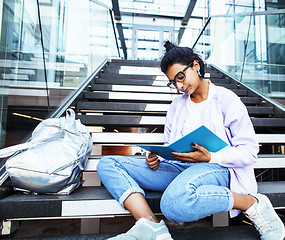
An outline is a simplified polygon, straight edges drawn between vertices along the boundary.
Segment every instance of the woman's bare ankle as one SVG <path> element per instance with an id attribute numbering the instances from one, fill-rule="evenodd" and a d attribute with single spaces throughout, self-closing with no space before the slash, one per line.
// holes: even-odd
<path id="1" fill-rule="evenodd" d="M 255 203 L 259 201 L 255 198 L 255 197 L 251 195 L 247 195 L 248 199 L 248 206 L 247 210 Z"/>
<path id="2" fill-rule="evenodd" d="M 159 223 L 158 219 L 154 216 L 150 215 L 144 218 L 148 219 L 147 220 L 157 223 Z"/>
<path id="3" fill-rule="evenodd" d="M 238 209 L 243 211 L 247 211 L 253 204 L 257 202 L 257 200 L 254 196 L 247 194 L 238 194 L 233 192 L 234 202 L 234 209 Z"/>

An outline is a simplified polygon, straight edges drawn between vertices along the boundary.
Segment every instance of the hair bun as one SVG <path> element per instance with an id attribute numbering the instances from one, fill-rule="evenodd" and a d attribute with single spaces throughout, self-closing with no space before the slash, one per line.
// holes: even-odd
<path id="1" fill-rule="evenodd" d="M 164 46 L 166 50 L 166 52 L 167 52 L 173 48 L 178 47 L 176 45 L 172 43 L 168 40 L 164 43 Z"/>

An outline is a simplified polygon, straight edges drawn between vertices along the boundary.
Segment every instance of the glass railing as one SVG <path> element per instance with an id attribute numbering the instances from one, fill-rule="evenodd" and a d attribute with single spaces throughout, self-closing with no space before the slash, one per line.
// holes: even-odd
<path id="1" fill-rule="evenodd" d="M 0 4 L 1 19 L 0 26 L 0 116 L 0 148 L 20 143 L 26 138 L 40 121 L 48 117 L 72 95 L 78 88 L 102 63 L 107 58 L 120 57 L 113 20 L 110 1 L 80 0 L 43 1 L 31 0 L 2 0 Z M 3 164 L 0 159 L 0 169 Z"/>
<path id="2" fill-rule="evenodd" d="M 277 10 L 275 11 L 257 12 L 253 13 L 233 15 L 217 16 L 211 17 L 207 22 L 199 37 L 193 47 L 194 51 L 200 54 L 207 63 L 214 66 L 258 92 L 269 98 L 277 100 L 282 103 L 285 99 L 285 10 Z"/>

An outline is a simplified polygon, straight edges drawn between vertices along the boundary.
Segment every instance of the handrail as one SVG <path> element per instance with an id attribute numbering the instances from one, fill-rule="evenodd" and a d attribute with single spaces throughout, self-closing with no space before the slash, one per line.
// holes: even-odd
<path id="1" fill-rule="evenodd" d="M 111 10 L 109 10 L 109 12 L 111 19 L 113 30 L 115 38 L 117 50 L 118 52 L 118 56 L 121 57 L 120 52 L 119 44 L 118 43 L 118 39 L 115 27 L 114 19 L 113 15 L 113 11 Z"/>
<path id="2" fill-rule="evenodd" d="M 120 54 L 120 50 L 118 42 L 118 38 L 117 36 L 114 22 L 113 11 L 112 7 L 107 5 L 108 4 L 105 4 L 98 0 L 90 0 L 90 1 L 95 3 L 103 7 L 104 7 L 109 10 L 109 12 L 111 19 L 113 29 L 116 43 L 116 45 L 119 57 L 121 57 Z"/>
<path id="3" fill-rule="evenodd" d="M 252 18 L 252 14 L 250 17 L 248 30 L 247 35 L 247 39 L 245 45 L 244 51 L 244 55 L 242 64 L 241 77 L 240 81 L 242 81 L 244 69 L 246 59 L 246 55 L 248 43 L 250 31 L 251 24 Z"/>
<path id="4" fill-rule="evenodd" d="M 194 48 L 202 35 L 204 31 L 208 25 L 211 20 L 211 18 L 210 16 L 207 20 L 206 24 L 204 26 L 198 36 L 192 47 L 193 50 Z"/>
<path id="5" fill-rule="evenodd" d="M 44 47 L 43 36 L 42 26 L 41 22 L 41 18 L 40 9 L 39 0 L 37 0 L 37 4 L 38 18 L 39 24 L 40 38 L 42 50 L 43 63 L 44 71 L 44 76 L 46 87 L 47 98 L 48 112 L 50 112 L 50 100 L 48 92 L 49 92 L 47 76 L 47 72 L 46 63 Z"/>
<path id="6" fill-rule="evenodd" d="M 247 63 L 247 65 L 251 65 L 255 66 L 253 65 L 261 66 L 265 66 L 280 67 L 284 67 L 285 65 L 285 64 L 272 64 L 268 63 L 268 65 L 266 62 L 266 64 L 262 62 L 258 63 L 260 62 L 256 63 L 249 63 L 251 62 Z M 237 62 L 241 64 L 243 63 L 241 62 Z"/>
<path id="7" fill-rule="evenodd" d="M 210 18 L 223 17 L 236 17 L 249 16 L 266 15 L 276 15 L 285 13 L 285 9 L 282 9 L 278 10 L 262 11 L 254 12 L 250 12 L 234 14 L 220 15 L 216 15 L 210 16 Z"/>

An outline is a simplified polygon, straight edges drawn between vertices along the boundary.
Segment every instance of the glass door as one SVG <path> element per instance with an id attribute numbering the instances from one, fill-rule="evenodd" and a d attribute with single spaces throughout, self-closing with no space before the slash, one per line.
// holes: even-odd
<path id="1" fill-rule="evenodd" d="M 163 29 L 156 27 L 152 26 L 148 27 L 144 26 L 135 26 L 133 27 L 132 46 L 132 59 L 137 60 L 159 60 L 161 57 L 163 53 L 163 45 L 166 40 L 174 41 L 173 40 L 173 35 L 174 35 L 171 29 Z"/>

